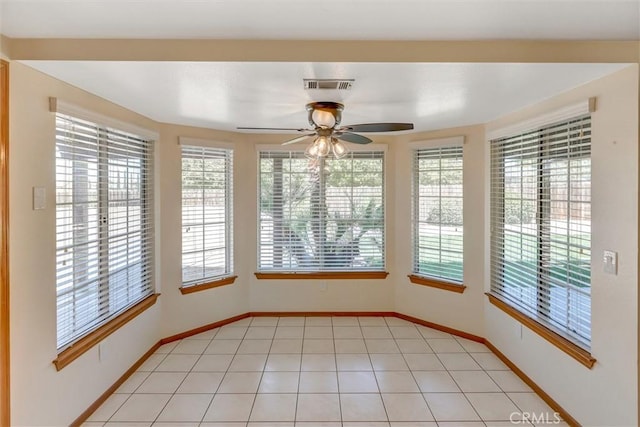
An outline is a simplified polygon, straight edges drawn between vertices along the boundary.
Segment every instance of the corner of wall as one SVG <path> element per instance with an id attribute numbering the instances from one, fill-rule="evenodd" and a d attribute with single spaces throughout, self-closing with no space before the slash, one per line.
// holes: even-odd
<path id="1" fill-rule="evenodd" d="M 1 59 L 9 61 L 11 56 L 11 45 L 12 39 L 0 33 L 0 59 Z"/>
<path id="2" fill-rule="evenodd" d="M 396 271 L 395 294 L 395 311 L 468 332 L 480 336 L 484 336 L 483 304 L 485 267 L 483 258 L 477 254 L 484 254 L 483 242 L 484 238 L 484 180 L 485 134 L 483 125 L 473 125 L 465 127 L 446 129 L 398 137 L 393 145 L 395 158 L 395 208 L 396 218 L 393 238 L 398 254 L 394 267 Z M 468 287 L 462 294 L 411 284 L 406 276 L 412 272 L 411 225 L 411 210 L 406 207 L 412 205 L 412 149 L 411 142 L 446 138 L 455 136 L 464 136 L 463 164 L 464 200 L 463 212 L 464 220 L 464 284 Z"/>

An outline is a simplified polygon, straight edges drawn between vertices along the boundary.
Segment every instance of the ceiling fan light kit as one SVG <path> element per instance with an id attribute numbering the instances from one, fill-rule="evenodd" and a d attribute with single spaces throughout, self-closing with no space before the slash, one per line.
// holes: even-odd
<path id="1" fill-rule="evenodd" d="M 349 152 L 346 146 L 336 138 L 325 136 L 318 136 L 307 148 L 305 151 L 305 156 L 311 159 L 317 159 L 322 157 L 326 157 L 332 154 L 335 159 L 340 159 L 346 156 Z"/>
<path id="2" fill-rule="evenodd" d="M 374 123 L 340 126 L 344 107 L 342 103 L 324 101 L 322 102 L 313 102 L 306 105 L 306 109 L 308 113 L 308 119 L 311 129 L 273 128 L 259 128 L 241 127 L 237 129 L 266 130 L 287 130 L 311 133 L 285 141 L 282 145 L 289 145 L 303 140 L 310 137 L 315 137 L 314 141 L 305 149 L 305 156 L 311 159 L 327 158 L 330 154 L 337 159 L 345 157 L 348 153 L 348 149 L 341 141 L 359 144 L 369 144 L 373 140 L 353 132 L 385 132 L 409 130 L 413 129 L 413 123 Z"/>

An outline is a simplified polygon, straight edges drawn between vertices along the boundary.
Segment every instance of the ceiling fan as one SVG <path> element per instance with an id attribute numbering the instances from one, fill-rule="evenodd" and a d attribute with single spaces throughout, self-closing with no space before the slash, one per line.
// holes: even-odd
<path id="1" fill-rule="evenodd" d="M 336 102 L 313 102 L 306 105 L 309 125 L 313 128 L 275 128 L 241 127 L 236 128 L 242 130 L 267 130 L 286 131 L 309 132 L 301 136 L 286 141 L 281 145 L 289 145 L 311 137 L 316 137 L 312 144 L 305 151 L 307 157 L 314 158 L 325 157 L 332 153 L 335 158 L 343 158 L 348 152 L 347 148 L 338 140 L 359 144 L 370 144 L 372 140 L 357 133 L 402 131 L 413 129 L 413 123 L 374 123 L 340 126 L 344 105 Z"/>

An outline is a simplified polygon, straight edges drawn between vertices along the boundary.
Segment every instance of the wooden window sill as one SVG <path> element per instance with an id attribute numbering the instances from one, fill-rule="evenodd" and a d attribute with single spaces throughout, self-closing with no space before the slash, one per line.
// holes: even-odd
<path id="1" fill-rule="evenodd" d="M 155 304 L 160 294 L 156 293 L 147 297 L 116 317 L 101 326 L 83 337 L 70 346 L 59 353 L 57 358 L 53 362 L 57 371 L 59 371 L 106 338 L 114 332 Z"/>
<path id="2" fill-rule="evenodd" d="M 564 337 L 532 318 L 518 310 L 494 295 L 490 293 L 485 293 L 489 299 L 489 302 L 536 333 L 549 342 L 591 370 L 592 366 L 593 367 L 596 361 L 588 351 L 580 347 Z"/>
<path id="3" fill-rule="evenodd" d="M 413 275 L 408 275 L 410 282 L 416 284 L 429 287 L 440 289 L 457 293 L 462 293 L 466 290 L 466 285 L 446 281 L 444 280 L 422 276 L 415 275 L 411 274 Z"/>
<path id="4" fill-rule="evenodd" d="M 210 282 L 194 285 L 188 286 L 184 286 L 180 287 L 180 291 L 182 295 L 193 293 L 227 285 L 233 284 L 237 276 L 234 275 L 214 280 Z"/>
<path id="5" fill-rule="evenodd" d="M 297 280 L 305 280 L 309 279 L 316 280 L 328 280 L 351 279 L 385 279 L 389 273 L 385 271 L 346 271 L 344 272 L 293 272 L 289 273 L 279 272 L 258 272 L 254 273 L 257 279 L 262 280 L 288 280 L 292 279 Z"/>

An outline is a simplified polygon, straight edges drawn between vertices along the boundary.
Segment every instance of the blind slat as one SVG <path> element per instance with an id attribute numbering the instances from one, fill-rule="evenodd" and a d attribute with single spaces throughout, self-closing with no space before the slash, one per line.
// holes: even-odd
<path id="1" fill-rule="evenodd" d="M 233 239 L 232 235 L 233 225 L 233 151 L 229 149 L 182 145 L 182 268 L 183 286 L 191 286 L 206 282 L 215 278 L 231 275 L 233 270 Z"/>
<path id="2" fill-rule="evenodd" d="M 56 113 L 56 229 L 57 347 L 61 350 L 75 341 L 152 293 L 153 289 L 153 240 L 152 143 L 132 134 L 104 127 L 99 124 Z"/>
<path id="3" fill-rule="evenodd" d="M 591 336 L 590 321 L 591 216 L 590 212 L 591 194 L 591 116 L 587 115 L 522 134 L 491 140 L 491 290 L 508 302 L 585 348 L 589 348 Z"/>
<path id="4" fill-rule="evenodd" d="M 453 146 L 418 149 L 414 150 L 413 161 L 413 270 L 415 274 L 429 276 L 462 284 L 463 277 L 463 146 Z"/>
<path id="5" fill-rule="evenodd" d="M 264 271 L 380 271 L 385 269 L 384 184 L 384 153 L 379 151 L 363 152 L 353 152 L 341 160 L 331 159 L 309 160 L 300 152 L 274 152 L 264 151 L 259 153 L 259 264 L 258 269 Z"/>

